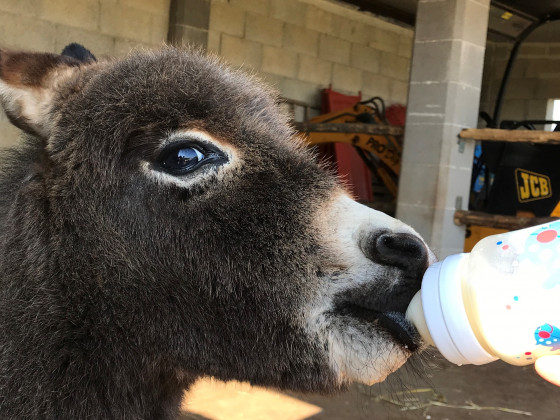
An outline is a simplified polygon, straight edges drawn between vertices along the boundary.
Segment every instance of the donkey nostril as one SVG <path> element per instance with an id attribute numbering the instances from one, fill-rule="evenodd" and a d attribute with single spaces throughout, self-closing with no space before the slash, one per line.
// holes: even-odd
<path id="1" fill-rule="evenodd" d="M 375 262 L 387 265 L 394 265 L 408 269 L 425 268 L 428 259 L 427 248 L 421 239 L 413 234 L 405 233 L 383 233 L 378 236 L 371 239 L 372 243 L 366 248 L 370 251 L 365 255 Z"/>

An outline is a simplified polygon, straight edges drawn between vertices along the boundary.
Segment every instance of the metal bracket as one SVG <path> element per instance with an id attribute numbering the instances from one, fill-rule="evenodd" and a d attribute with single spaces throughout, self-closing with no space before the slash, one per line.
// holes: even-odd
<path id="1" fill-rule="evenodd" d="M 458 146 L 458 150 L 460 154 L 464 153 L 465 149 L 465 145 L 466 143 L 464 139 L 460 138 L 459 138 L 457 142 Z"/>
<path id="2" fill-rule="evenodd" d="M 455 209 L 458 210 L 462 210 L 463 198 L 462 196 L 456 196 L 455 203 Z"/>

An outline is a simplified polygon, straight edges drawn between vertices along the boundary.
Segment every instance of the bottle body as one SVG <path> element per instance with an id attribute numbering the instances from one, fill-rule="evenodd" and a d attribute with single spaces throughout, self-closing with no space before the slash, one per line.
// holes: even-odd
<path id="1" fill-rule="evenodd" d="M 515 365 L 533 364 L 537 358 L 546 355 L 560 354 L 560 221 L 488 237 L 479 242 L 470 253 L 450 257 L 427 271 L 422 284 L 421 301 L 430 339 L 446 358 L 457 364 L 471 363 L 476 364 L 487 363 L 498 358 Z M 418 324 L 420 315 L 412 316 L 412 323 Z"/>

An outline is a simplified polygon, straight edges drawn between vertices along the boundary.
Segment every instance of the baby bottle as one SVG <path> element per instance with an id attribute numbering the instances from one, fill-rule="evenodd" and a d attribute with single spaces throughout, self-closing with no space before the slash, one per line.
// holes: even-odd
<path id="1" fill-rule="evenodd" d="M 487 237 L 479 242 L 470 253 L 453 255 L 429 267 L 424 276 L 421 289 L 412 300 L 407 311 L 407 318 L 414 324 L 425 341 L 436 347 L 446 359 L 456 364 L 485 364 L 498 358 L 515 365 L 533 364 L 540 356 L 560 354 L 560 220 L 547 224 Z"/>

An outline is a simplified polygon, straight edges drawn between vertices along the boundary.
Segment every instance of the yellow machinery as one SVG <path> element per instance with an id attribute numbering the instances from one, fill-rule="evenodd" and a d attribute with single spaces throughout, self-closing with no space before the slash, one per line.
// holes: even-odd
<path id="1" fill-rule="evenodd" d="M 348 108 L 338 111 L 320 115 L 311 119 L 306 123 L 295 124 L 299 131 L 306 133 L 309 145 L 313 146 L 328 143 L 345 143 L 353 145 L 368 167 L 384 184 L 393 197 L 396 197 L 402 152 L 402 137 L 403 131 L 402 127 L 388 125 L 385 116 L 384 104 L 381 98 L 376 97 L 367 101 L 359 102 Z"/>

